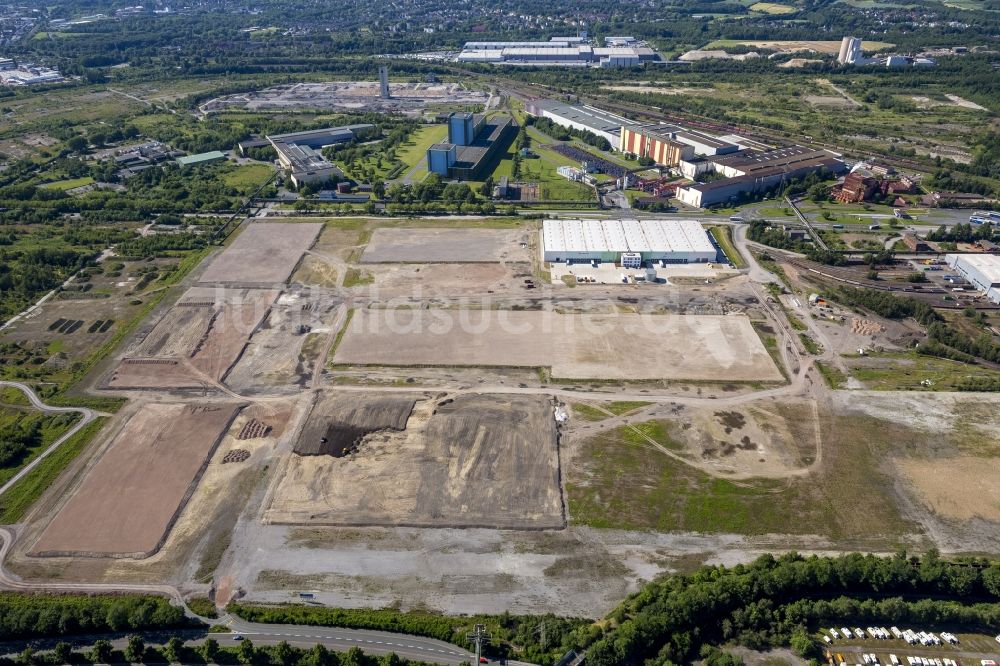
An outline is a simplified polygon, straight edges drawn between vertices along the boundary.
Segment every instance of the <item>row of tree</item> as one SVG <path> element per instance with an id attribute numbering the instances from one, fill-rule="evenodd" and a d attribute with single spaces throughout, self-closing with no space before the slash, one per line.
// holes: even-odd
<path id="1" fill-rule="evenodd" d="M 990 629 L 1000 618 L 1000 565 L 983 562 L 945 562 L 933 551 L 918 559 L 901 554 L 887 558 L 854 554 L 835 558 L 807 557 L 791 554 L 776 558 L 767 554 L 748 566 L 707 567 L 689 576 L 672 576 L 648 585 L 614 611 L 603 625 L 590 628 L 591 636 L 580 636 L 582 643 L 590 643 L 586 660 L 592 666 L 646 665 L 683 663 L 698 654 L 701 646 L 730 640 L 758 648 L 791 644 L 794 636 L 801 652 L 811 650 L 807 632 L 825 624 L 877 622 L 914 622 L 945 623 L 970 629 Z"/>
<path id="2" fill-rule="evenodd" d="M 0 597 L 0 640 L 145 629 L 180 627 L 188 623 L 181 608 L 171 605 L 167 599 L 161 597 L 132 595 L 108 596 L 57 595 L 2 593 Z"/>

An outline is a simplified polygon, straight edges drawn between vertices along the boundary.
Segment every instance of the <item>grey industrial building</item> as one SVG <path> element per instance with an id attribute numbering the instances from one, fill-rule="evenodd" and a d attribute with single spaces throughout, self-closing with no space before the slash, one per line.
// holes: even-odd
<path id="1" fill-rule="evenodd" d="M 426 155 L 428 170 L 447 178 L 462 180 L 478 180 L 483 178 L 497 157 L 509 147 L 517 132 L 517 126 L 512 117 L 505 115 L 497 115 L 487 118 L 481 115 L 468 113 L 451 113 L 448 117 L 448 142 L 433 144 L 428 150 Z"/>
<path id="2" fill-rule="evenodd" d="M 629 122 L 627 118 L 588 105 L 563 103 L 549 98 L 527 102 L 525 106 L 527 112 L 535 117 L 546 118 L 558 125 L 572 129 L 588 131 L 607 140 L 615 149 L 619 149 L 621 127 Z"/>
<path id="3" fill-rule="evenodd" d="M 315 149 L 330 145 L 349 142 L 355 139 L 374 135 L 377 126 L 370 124 L 351 125 L 268 136 L 267 139 L 277 152 L 279 162 L 283 168 L 289 172 L 293 184 L 299 186 L 304 183 L 325 181 L 333 177 L 343 177 L 343 172 L 327 160 Z"/>
<path id="4" fill-rule="evenodd" d="M 799 146 L 792 146 L 768 151 L 741 151 L 737 153 L 708 157 L 701 164 L 705 167 L 704 171 L 710 171 L 722 174 L 726 178 L 706 183 L 698 183 L 677 189 L 676 198 L 686 204 L 697 207 L 705 207 L 736 200 L 743 196 L 760 192 L 794 178 L 799 178 L 813 172 L 825 170 L 834 175 L 838 175 L 848 170 L 846 164 L 831 152 Z"/>
<path id="5" fill-rule="evenodd" d="M 458 62 L 466 62 L 518 66 L 598 67 L 605 68 L 633 67 L 648 61 L 659 61 L 659 55 L 649 46 L 630 37 L 614 37 L 606 39 L 603 47 L 594 46 L 584 37 L 553 37 L 550 41 L 496 42 L 475 41 L 466 43 L 457 58 Z"/>
<path id="6" fill-rule="evenodd" d="M 634 219 L 614 220 L 565 220 L 551 219 L 543 221 L 542 238 L 542 259 L 546 262 L 586 262 L 593 261 L 627 263 L 634 267 L 644 262 L 693 263 L 716 261 L 717 249 L 700 223 L 694 220 L 638 220 Z"/>
<path id="7" fill-rule="evenodd" d="M 987 298 L 995 303 L 1000 303 L 1000 256 L 989 254 L 947 254 L 945 258 L 948 265 L 977 288 L 982 291 Z"/>

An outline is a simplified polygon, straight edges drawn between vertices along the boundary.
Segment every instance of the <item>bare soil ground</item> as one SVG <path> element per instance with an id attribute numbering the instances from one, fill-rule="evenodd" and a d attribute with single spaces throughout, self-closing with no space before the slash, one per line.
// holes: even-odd
<path id="1" fill-rule="evenodd" d="M 127 355 L 108 378 L 106 384 L 108 388 L 131 388 L 202 386 L 206 378 L 211 381 L 220 381 L 239 357 L 248 339 L 268 313 L 279 292 L 272 290 L 240 289 L 220 289 L 196 287 L 189 290 Z"/>
<path id="2" fill-rule="evenodd" d="M 150 404 L 134 416 L 107 450 L 87 472 L 81 483 L 42 534 L 30 553 L 36 556 L 90 556 L 147 557 L 158 549 L 194 488 L 210 454 L 239 409 L 237 405 L 216 404 L 209 406 L 170 404 Z"/>
<path id="3" fill-rule="evenodd" d="M 897 459 L 896 463 L 924 502 L 934 512 L 946 518 L 964 521 L 978 518 L 1000 523 L 1000 486 L 996 482 L 997 459 L 965 456 L 960 458 L 929 460 Z"/>
<path id="4" fill-rule="evenodd" d="M 338 274 L 337 269 L 319 257 L 311 255 L 306 255 L 290 279 L 292 283 L 325 287 L 334 287 L 339 285 L 344 276 Z"/>
<path id="5" fill-rule="evenodd" d="M 274 393 L 295 392 L 308 385 L 324 339 L 329 335 L 338 315 L 338 300 L 313 298 L 308 290 L 289 290 L 280 295 L 273 305 L 267 317 L 253 334 L 235 365 L 226 377 L 226 384 L 241 393 L 250 394 L 266 391 Z"/>
<path id="6" fill-rule="evenodd" d="M 418 402 L 402 433 L 384 430 L 363 437 L 356 452 L 343 457 L 290 454 L 280 474 L 265 516 L 266 522 L 323 525 L 376 525 L 493 527 L 530 529 L 562 527 L 563 521 L 555 425 L 549 400 L 528 396 L 466 395 L 452 399 L 432 398 Z M 337 409 L 343 414 L 367 420 L 367 427 L 386 426 L 391 419 L 381 419 L 382 406 L 368 409 L 368 397 L 342 394 Z M 316 427 L 310 422 L 302 436 L 314 440 Z M 390 417 L 399 416 L 399 405 L 393 404 Z M 330 422 L 324 417 L 318 429 L 323 432 Z"/>
<path id="7" fill-rule="evenodd" d="M 406 396 L 394 396 L 374 397 L 361 401 L 344 400 L 341 396 L 327 396 L 318 401 L 309 416 L 306 424 L 294 448 L 294 452 L 299 455 L 318 455 L 340 457 L 350 454 L 366 436 L 381 431 L 390 430 L 399 432 L 405 429 L 416 399 Z"/>
<path id="8" fill-rule="evenodd" d="M 215 258 L 203 272 L 198 280 L 202 283 L 217 284 L 237 284 L 269 287 L 286 281 L 298 264 L 304 252 L 313 244 L 323 227 L 321 223 L 273 223 L 255 222 L 248 225 L 230 246 Z"/>
<path id="9" fill-rule="evenodd" d="M 807 402 L 784 401 L 779 405 L 770 401 L 761 401 L 738 407 L 697 409 L 685 408 L 677 412 L 681 418 L 670 434 L 686 447 L 682 453 L 694 465 L 717 474 L 724 474 L 728 478 L 779 477 L 795 471 L 802 471 L 816 461 L 819 438 L 813 406 Z"/>
<path id="10" fill-rule="evenodd" d="M 528 259 L 526 249 L 521 247 L 521 243 L 527 244 L 530 232 L 522 230 L 443 228 L 422 228 L 416 229 L 380 228 L 375 230 L 361 259 L 362 263 L 485 263 L 505 261 L 524 261 Z"/>
<path id="11" fill-rule="evenodd" d="M 745 315 L 697 315 L 667 316 L 628 314 L 612 315 L 564 315 L 550 312 L 443 310 L 358 310 L 332 360 L 337 363 L 395 366 L 418 365 L 552 367 L 553 377 L 615 379 L 711 379 L 737 381 L 781 381 L 781 375 Z"/>

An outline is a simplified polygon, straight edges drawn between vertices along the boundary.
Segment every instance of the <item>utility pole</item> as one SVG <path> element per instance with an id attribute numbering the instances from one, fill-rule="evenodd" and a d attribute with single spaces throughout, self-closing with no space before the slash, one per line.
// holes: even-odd
<path id="1" fill-rule="evenodd" d="M 482 656 L 482 649 L 483 645 L 489 642 L 489 635 L 486 630 L 485 625 L 481 624 L 476 624 L 472 633 L 467 634 L 467 640 L 474 641 L 476 648 L 476 653 L 475 666 L 479 666 Z"/>

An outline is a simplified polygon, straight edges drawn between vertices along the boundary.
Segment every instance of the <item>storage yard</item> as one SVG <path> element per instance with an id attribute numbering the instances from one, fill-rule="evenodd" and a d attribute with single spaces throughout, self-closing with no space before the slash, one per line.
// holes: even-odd
<path id="1" fill-rule="evenodd" d="M 542 398 L 484 395 L 466 395 L 449 398 L 422 396 L 415 406 L 413 398 L 401 396 L 376 399 L 333 394 L 316 403 L 293 453 L 288 456 L 264 518 L 268 522 L 310 525 L 377 525 L 518 528 L 522 529 L 555 528 L 563 525 L 555 425 L 551 401 Z M 319 444 L 321 434 L 326 433 L 329 440 Z"/>
<path id="2" fill-rule="evenodd" d="M 375 111 L 404 113 L 410 115 L 419 115 L 431 105 L 479 106 L 485 104 L 488 98 L 486 93 L 469 89 L 460 83 L 389 83 L 389 98 L 382 97 L 379 82 L 336 81 L 320 83 L 299 83 L 276 86 L 249 93 L 241 93 L 215 98 L 202 105 L 200 111 L 207 114 L 236 110 L 277 113 L 292 110 L 319 110 L 349 112 Z"/>
<path id="3" fill-rule="evenodd" d="M 238 411 L 239 406 L 218 404 L 203 406 L 176 404 L 148 404 L 132 417 L 93 466 L 84 475 L 79 487 L 74 491 L 31 550 L 34 556 L 147 557 L 158 549 L 193 491 L 209 457 Z"/>

